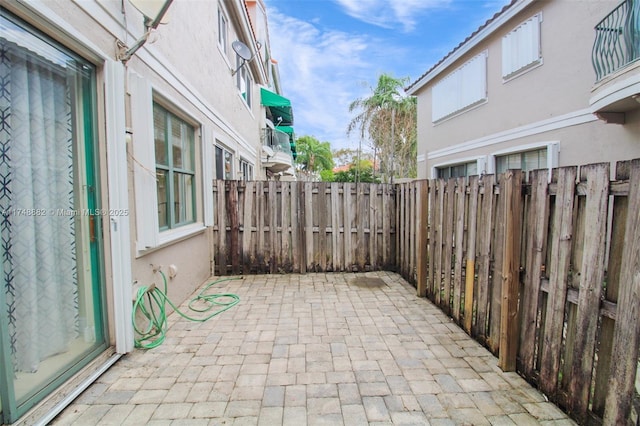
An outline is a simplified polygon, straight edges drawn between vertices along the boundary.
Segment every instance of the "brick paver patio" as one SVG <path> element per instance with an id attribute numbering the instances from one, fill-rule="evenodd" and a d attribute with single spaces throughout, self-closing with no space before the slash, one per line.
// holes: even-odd
<path id="1" fill-rule="evenodd" d="M 504 373 L 497 366 L 497 359 L 465 333 L 429 301 L 415 296 L 415 289 L 395 273 L 375 272 L 363 274 L 259 275 L 221 283 L 213 288 L 218 292 L 232 292 L 242 297 L 239 305 L 204 323 L 189 322 L 174 314 L 169 317 L 170 330 L 164 344 L 152 350 L 137 350 L 121 359 L 54 420 L 54 424 L 203 425 L 343 425 L 377 424 L 416 425 L 563 425 L 574 424 L 564 413 L 515 373 Z M 381 286 L 355 285 L 353 278 L 382 279 Z"/>

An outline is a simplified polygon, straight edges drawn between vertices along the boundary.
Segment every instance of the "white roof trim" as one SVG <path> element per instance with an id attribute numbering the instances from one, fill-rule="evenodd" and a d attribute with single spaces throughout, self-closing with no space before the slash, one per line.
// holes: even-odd
<path id="1" fill-rule="evenodd" d="M 537 0 L 523 0 L 516 3 L 479 32 L 463 45 L 449 55 L 446 59 L 427 74 L 418 79 L 407 92 L 410 95 L 414 95 L 428 83 L 468 52 L 501 27 L 509 20 L 531 4 Z"/>

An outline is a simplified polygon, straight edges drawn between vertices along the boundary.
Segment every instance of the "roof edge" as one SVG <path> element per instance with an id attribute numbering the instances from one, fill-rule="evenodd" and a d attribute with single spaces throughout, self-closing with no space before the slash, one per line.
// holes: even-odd
<path id="1" fill-rule="evenodd" d="M 471 35 L 452 50 L 431 68 L 415 81 L 408 86 L 405 90 L 409 95 L 413 95 L 465 54 L 475 47 L 500 28 L 509 20 L 537 0 L 514 0 L 509 4 L 504 6 L 502 10 L 498 12 L 475 31 Z"/>

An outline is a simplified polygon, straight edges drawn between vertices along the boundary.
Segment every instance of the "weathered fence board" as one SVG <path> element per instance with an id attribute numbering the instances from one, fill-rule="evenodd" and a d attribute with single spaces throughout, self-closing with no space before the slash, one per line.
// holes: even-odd
<path id="1" fill-rule="evenodd" d="M 521 318 L 520 358 L 521 370 L 527 376 L 532 377 L 534 373 L 536 356 L 536 342 L 539 328 L 538 317 L 540 302 L 540 283 L 543 276 L 543 260 L 545 256 L 548 211 L 549 207 L 548 184 L 548 170 L 538 170 L 531 172 L 531 195 L 529 199 L 527 216 L 524 222 L 528 224 L 528 232 L 526 232 L 526 259 L 521 308 L 522 313 Z"/>
<path id="2" fill-rule="evenodd" d="M 628 213 L 625 227 L 624 244 L 624 249 L 621 255 L 621 282 L 624 286 L 620 287 L 618 297 L 618 307 L 613 339 L 613 350 L 611 362 L 609 389 L 605 404 L 604 421 L 608 424 L 621 424 L 626 422 L 630 411 L 634 392 L 634 383 L 637 372 L 638 354 L 640 343 L 640 160 L 634 160 L 630 166 L 629 180 Z"/>
<path id="3" fill-rule="evenodd" d="M 476 327 L 473 336 L 478 338 L 482 342 L 486 342 L 487 338 L 487 321 L 488 317 L 491 247 L 494 199 L 493 195 L 494 175 L 485 175 L 482 180 L 483 185 L 481 193 L 482 198 L 478 234 L 477 255 L 478 270 L 476 316 Z"/>
<path id="4" fill-rule="evenodd" d="M 427 257 L 429 262 L 427 275 L 428 279 L 427 284 L 427 296 L 433 301 L 435 297 L 436 267 L 436 254 L 437 235 L 439 234 L 437 221 L 438 219 L 437 188 L 437 181 L 431 180 L 433 181 L 429 181 L 429 207 L 428 236 L 428 250 Z"/>
<path id="5" fill-rule="evenodd" d="M 580 355 L 572 357 L 572 363 L 566 362 L 572 367 L 568 376 L 569 384 L 569 394 L 573 396 L 570 409 L 578 419 L 584 421 L 587 414 L 595 351 L 598 320 L 598 315 L 594 315 L 599 309 L 602 285 L 604 278 L 606 233 L 609 189 L 609 178 L 610 172 L 608 163 L 583 167 L 581 171 L 581 182 L 586 180 L 587 186 L 582 233 L 583 237 L 580 251 L 582 255 L 579 292 L 576 317 L 575 338 L 571 353 Z"/>
<path id="6" fill-rule="evenodd" d="M 543 348 L 540 373 L 541 379 L 541 389 L 547 394 L 555 397 L 557 389 L 558 374 L 560 370 L 560 356 L 567 290 L 567 279 L 570 269 L 571 241 L 573 229 L 572 224 L 575 184 L 577 169 L 576 167 L 558 169 L 558 188 L 556 196 L 556 205 L 550 239 L 552 244 L 549 278 L 549 288 L 547 304 L 547 316 L 542 339 Z"/>
<path id="7" fill-rule="evenodd" d="M 506 222 L 506 199 L 500 192 L 496 195 L 492 194 L 492 196 L 495 200 L 495 216 L 491 220 L 491 229 L 492 237 L 490 275 L 488 295 L 489 299 L 489 310 L 487 344 L 489 348 L 494 354 L 498 354 L 501 324 L 499 319 L 501 315 L 502 307 L 502 286 L 503 282 L 502 267 L 504 260 L 504 241 L 506 237 L 506 230 L 504 225 Z M 498 176 L 498 188 L 504 188 L 505 182 L 505 175 L 503 174 Z"/>
<path id="8" fill-rule="evenodd" d="M 463 262 L 459 261 L 463 258 L 464 241 L 466 194 L 466 179 L 462 177 L 455 180 L 455 212 L 454 257 L 455 261 L 453 267 L 453 276 L 452 317 L 460 324 L 460 320 L 463 280 L 462 276 L 463 266 Z"/>
<path id="9" fill-rule="evenodd" d="M 521 213 L 522 207 L 521 202 L 522 172 L 509 170 L 501 177 L 501 207 L 503 211 L 504 221 L 503 251 L 501 296 L 502 294 L 500 321 L 499 354 L 499 367 L 505 371 L 515 371 L 519 336 L 518 312 L 520 256 L 521 232 Z"/>
<path id="10" fill-rule="evenodd" d="M 443 271 L 443 252 L 445 229 L 444 221 L 445 203 L 445 180 L 438 180 L 436 192 L 437 199 L 436 204 L 436 213 L 434 225 L 436 234 L 434 262 L 434 301 L 437 305 L 441 306 Z"/>
<path id="11" fill-rule="evenodd" d="M 607 267 L 607 283 L 605 291 L 605 301 L 617 304 L 620 285 L 622 258 L 619 254 L 623 252 L 629 201 L 627 196 L 614 196 L 611 226 L 611 236 L 609 246 L 609 255 Z M 605 408 L 613 348 L 613 337 L 616 319 L 603 316 L 600 328 L 599 345 L 597 349 L 598 359 L 596 366 L 594 392 L 592 406 L 593 413 L 598 417 L 603 417 Z M 618 163 L 616 169 L 616 180 L 629 180 L 629 171 L 624 163 Z"/>
<path id="12" fill-rule="evenodd" d="M 444 186 L 444 200 L 445 204 L 444 211 L 444 229 L 452 231 L 444 233 L 443 259 L 442 272 L 443 279 L 440 306 L 446 314 L 451 312 L 451 286 L 452 264 L 453 244 L 455 232 L 454 229 L 455 207 L 455 179 L 449 179 Z"/>
<path id="13" fill-rule="evenodd" d="M 428 181 L 418 181 L 417 195 L 418 207 L 418 215 L 416 227 L 417 237 L 417 251 L 416 255 L 417 269 L 417 283 L 416 281 L 417 295 L 420 297 L 426 297 L 428 292 L 427 288 L 428 272 L 428 223 L 429 201 L 428 192 L 429 190 Z"/>
<path id="14" fill-rule="evenodd" d="M 471 176 L 469 179 L 469 197 L 467 213 L 468 213 L 467 232 L 467 246 L 466 251 L 465 274 L 464 303 L 464 328 L 467 333 L 471 334 L 473 319 L 473 312 L 475 293 L 475 268 L 476 246 L 477 224 L 479 189 L 479 176 Z"/>

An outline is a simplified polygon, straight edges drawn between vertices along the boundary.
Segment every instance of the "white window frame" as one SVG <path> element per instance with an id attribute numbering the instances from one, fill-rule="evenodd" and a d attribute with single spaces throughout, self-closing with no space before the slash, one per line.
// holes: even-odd
<path id="1" fill-rule="evenodd" d="M 197 182 L 198 176 L 196 162 L 196 147 L 198 136 L 200 129 L 195 123 L 186 118 L 171 105 L 164 102 L 160 99 L 154 98 L 153 102 L 154 114 L 156 104 L 164 112 L 180 120 L 181 124 L 189 127 L 191 132 L 192 141 L 191 164 L 191 169 L 175 167 L 171 162 L 172 158 L 170 151 L 174 145 L 169 145 L 165 139 L 167 151 L 167 160 L 169 164 L 165 165 L 161 165 L 156 162 L 156 176 L 159 170 L 164 170 L 167 174 L 167 208 L 169 223 L 164 227 L 160 227 L 160 233 L 167 231 L 174 230 L 189 225 L 197 221 Z M 192 176 L 192 187 L 191 191 L 193 195 L 192 205 L 193 211 L 193 220 L 189 220 L 184 222 L 176 222 L 173 211 L 173 205 L 176 201 L 173 193 L 169 192 L 170 182 L 170 177 L 177 175 Z M 156 178 L 156 187 L 159 181 Z M 165 128 L 165 134 L 169 130 Z M 154 145 L 155 143 L 155 133 L 154 135 Z"/>
<path id="2" fill-rule="evenodd" d="M 228 51 L 228 42 L 229 32 L 228 19 L 226 14 L 221 4 L 218 4 L 218 8 L 217 11 L 218 15 L 217 19 L 218 27 L 218 45 L 222 52 L 226 55 Z"/>
<path id="3" fill-rule="evenodd" d="M 225 176 L 226 172 L 225 170 L 221 170 L 223 175 L 222 180 L 234 180 L 235 176 L 234 163 L 234 159 L 236 156 L 235 152 L 223 144 L 219 141 L 216 141 L 214 151 L 215 173 L 215 178 L 218 179 L 218 173 L 217 150 L 219 148 L 222 152 L 222 164 L 224 168 L 225 162 L 225 153 L 228 153 L 231 157 L 229 162 L 231 169 L 229 173 L 229 177 Z"/>
<path id="4" fill-rule="evenodd" d="M 502 37 L 502 73 L 503 83 L 521 75 L 543 64 L 541 45 L 541 32 L 542 14 L 541 12 L 522 22 L 511 31 Z"/>
<path id="5" fill-rule="evenodd" d="M 153 117 L 153 100 L 165 99 L 161 104 L 166 107 L 173 105 L 171 111 L 191 124 L 195 128 L 194 143 L 202 145 L 202 125 L 196 120 L 183 111 L 179 104 L 160 94 L 155 94 L 149 80 L 131 71 L 129 77 L 129 90 L 131 98 L 132 145 L 136 225 L 136 243 L 137 257 L 203 231 L 204 227 L 198 205 L 198 201 L 204 198 L 201 191 L 195 190 L 195 197 L 196 219 L 194 223 L 167 230 L 160 231 L 157 210 L 157 193 L 155 167 L 155 151 Z M 196 181 L 202 177 L 196 167 Z M 193 148 L 197 151 L 197 145 Z"/>
<path id="6" fill-rule="evenodd" d="M 459 158 L 452 160 L 436 164 L 431 167 L 431 179 L 438 179 L 438 169 L 474 162 L 475 161 L 477 165 L 478 175 L 486 174 L 487 158 L 486 156 L 475 156 L 471 157 Z"/>
<path id="7" fill-rule="evenodd" d="M 239 172 L 241 180 L 247 181 L 254 180 L 254 168 L 253 164 L 243 157 L 239 157 Z M 249 172 L 245 174 L 245 170 Z M 246 175 L 249 174 L 249 176 Z"/>
<path id="8" fill-rule="evenodd" d="M 485 50 L 471 59 L 438 82 L 432 88 L 432 123 L 436 124 L 457 115 L 483 104 L 487 102 L 488 98 L 487 91 L 487 65 L 488 51 Z"/>
<path id="9" fill-rule="evenodd" d="M 253 80 L 250 71 L 248 62 L 246 62 L 237 55 L 236 56 L 236 65 L 237 69 L 236 76 L 236 86 L 238 90 L 240 96 L 248 107 L 250 111 L 252 107 L 253 97 Z"/>
<path id="10" fill-rule="evenodd" d="M 547 168 L 549 171 L 549 181 L 551 178 L 551 172 L 553 168 L 557 168 L 558 164 L 560 148 L 560 141 L 544 141 L 546 142 L 541 142 L 529 144 L 510 147 L 505 149 L 493 152 L 488 157 L 488 173 L 495 174 L 496 172 L 496 157 L 512 154 L 520 153 L 528 151 L 538 150 L 546 147 L 547 151 Z"/>

